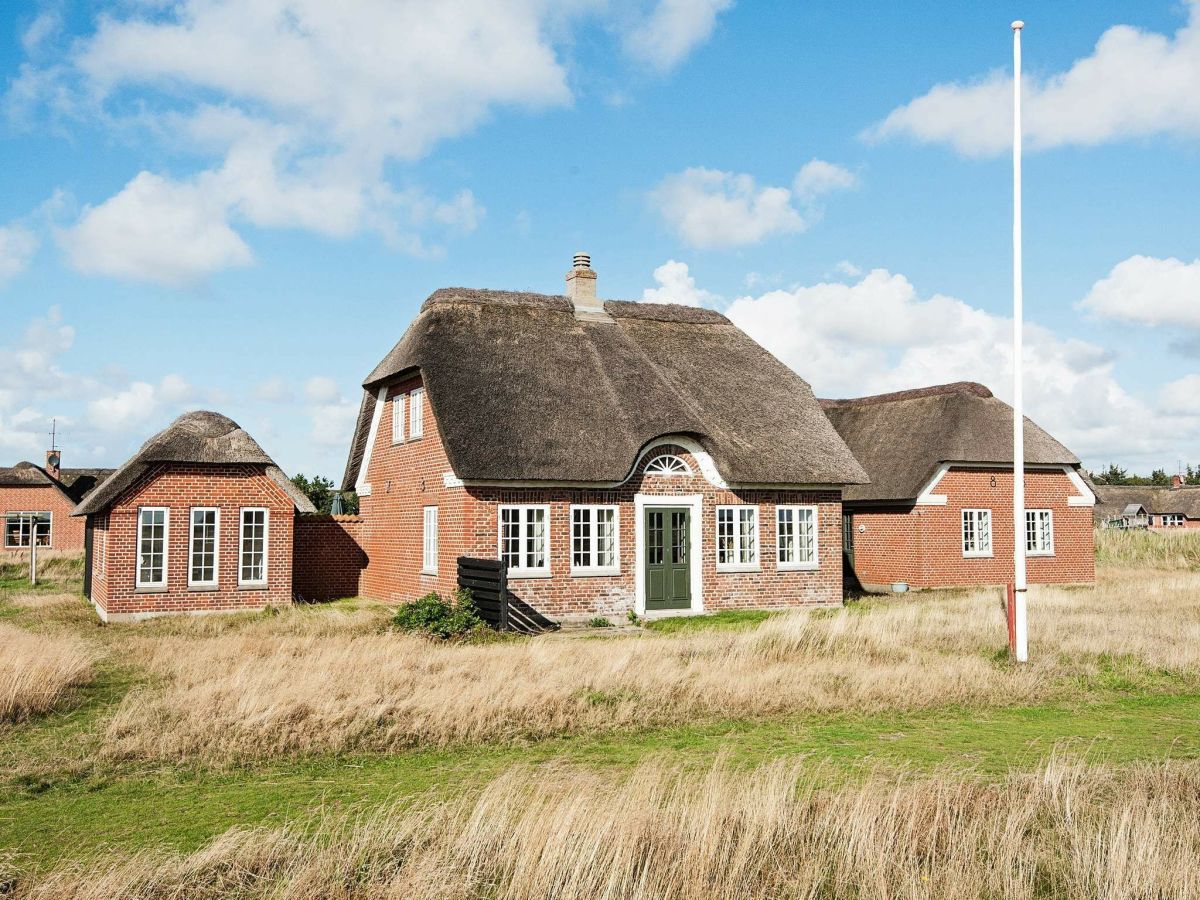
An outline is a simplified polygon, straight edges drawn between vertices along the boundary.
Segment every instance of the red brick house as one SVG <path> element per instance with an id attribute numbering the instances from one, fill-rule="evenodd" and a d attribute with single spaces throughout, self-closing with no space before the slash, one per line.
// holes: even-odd
<path id="1" fill-rule="evenodd" d="M 254 610 L 292 602 L 294 526 L 298 512 L 314 512 L 311 504 L 249 435 L 226 416 L 204 411 L 185 414 L 149 441 L 77 506 L 73 515 L 86 522 L 88 550 L 85 566 L 85 592 L 104 621 L 129 621 L 167 614 Z"/>
<path id="2" fill-rule="evenodd" d="M 1178 475 L 1173 477 L 1171 486 L 1131 486 L 1099 485 L 1093 486 L 1098 499 L 1095 509 L 1096 524 L 1126 527 L 1131 520 L 1139 527 L 1148 527 L 1155 530 L 1161 529 L 1200 528 L 1200 485 L 1186 485 Z"/>
<path id="3" fill-rule="evenodd" d="M 363 547 L 369 560 L 360 587 L 366 597 L 398 601 L 455 589 L 458 556 L 500 559 L 508 564 L 510 590 L 519 598 L 552 619 L 689 613 L 725 609 L 840 604 L 842 595 L 841 487 L 865 481 L 864 473 L 828 422 L 806 382 L 715 311 L 682 306 L 597 300 L 595 273 L 582 255 L 567 277 L 567 296 L 451 288 L 433 293 L 400 341 L 367 378 L 343 487 L 359 492 Z"/>
<path id="4" fill-rule="evenodd" d="M 71 517 L 74 508 L 96 485 L 112 473 L 112 469 L 60 469 L 61 453 L 57 450 L 47 451 L 45 466 L 38 466 L 31 462 L 21 462 L 12 467 L 0 468 L 0 522 L 3 526 L 3 536 L 0 540 L 0 559 L 30 552 L 31 542 L 35 542 L 39 550 L 68 553 L 81 553 L 84 549 L 84 523 Z"/>
<path id="5" fill-rule="evenodd" d="M 828 417 L 870 476 L 870 484 L 848 486 L 843 494 L 846 558 L 861 585 L 868 590 L 886 590 L 901 582 L 915 589 L 953 586 L 1008 583 L 1012 578 L 1014 545 L 1012 505 L 1012 409 L 979 383 L 957 383 L 856 399 L 822 401 Z M 1025 425 L 1027 570 L 1029 583 L 1090 583 L 1094 581 L 1093 494 L 1081 474 L 1078 458 L 1028 418 Z"/>

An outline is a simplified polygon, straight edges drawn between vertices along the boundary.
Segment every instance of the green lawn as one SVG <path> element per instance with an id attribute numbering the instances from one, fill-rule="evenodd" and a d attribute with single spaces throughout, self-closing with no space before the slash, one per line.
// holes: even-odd
<path id="1" fill-rule="evenodd" d="M 720 758 L 749 766 L 785 756 L 799 761 L 831 784 L 879 770 L 914 773 L 951 770 L 966 777 L 992 778 L 1012 770 L 1034 768 L 1055 753 L 1120 764 L 1138 760 L 1200 757 L 1200 696 L 1171 678 L 1109 661 L 1066 703 L 977 709 L 950 707 L 911 713 L 812 715 L 749 721 L 723 721 L 660 729 L 567 736 L 525 745 L 471 746 L 442 751 L 293 759 L 229 770 L 141 763 L 101 764 L 94 760 L 108 718 L 127 691 L 147 677 L 122 658 L 101 663 L 96 677 L 57 712 L 20 726 L 0 726 L 0 851 L 16 851 L 21 868 L 41 869 L 65 858 L 83 858 L 107 848 L 126 850 L 154 846 L 190 850 L 231 826 L 304 822 L 325 814 L 474 791 L 513 764 L 540 766 L 582 765 L 621 775 L 648 758 L 701 768 Z M 4 602 L 19 581 L 0 586 L 0 618 L 32 629 L 91 628 L 87 606 L 69 604 L 49 617 Z M 664 635 L 711 627 L 753 628 L 769 614 L 741 612 L 655 622 L 648 627 Z M 123 633 L 98 627 L 92 633 L 104 644 Z M 45 590 L 78 589 L 72 581 Z"/>

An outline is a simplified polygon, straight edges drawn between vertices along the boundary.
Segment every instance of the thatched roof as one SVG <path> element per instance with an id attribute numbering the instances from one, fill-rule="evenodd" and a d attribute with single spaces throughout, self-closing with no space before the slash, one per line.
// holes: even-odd
<path id="1" fill-rule="evenodd" d="M 668 434 L 692 435 L 713 458 L 722 476 L 732 484 L 844 484 L 865 481 L 864 473 L 822 413 L 808 384 L 717 312 L 691 307 L 611 301 L 603 305 L 612 323 L 577 321 L 567 297 L 454 288 L 433 293 L 400 341 L 364 381 L 364 394 L 343 486 L 352 490 L 362 461 L 378 387 L 419 370 L 456 476 L 467 480 L 617 483 L 627 477 L 640 450 L 650 441 Z"/>
<path id="2" fill-rule="evenodd" d="M 832 423 L 870 476 L 870 484 L 846 488 L 844 499 L 848 501 L 879 502 L 914 501 L 942 463 L 1012 464 L 1012 407 L 994 397 L 987 387 L 968 381 L 855 399 L 820 401 Z M 1024 424 L 1026 463 L 1078 466 L 1078 457 L 1026 417 Z"/>
<path id="3" fill-rule="evenodd" d="M 113 469 L 85 468 L 59 469 L 58 478 L 54 478 L 44 469 L 31 462 L 23 461 L 12 467 L 0 467 L 0 487 L 44 487 L 57 489 L 74 503 L 78 503 L 98 484 L 112 474 Z"/>
<path id="4" fill-rule="evenodd" d="M 131 459 L 118 469 L 74 509 L 73 516 L 99 512 L 111 505 L 122 493 L 153 467 L 162 463 L 223 464 L 264 465 L 267 476 L 282 488 L 300 512 L 315 512 L 311 502 L 284 474 L 252 437 L 230 418 L 214 412 L 196 411 L 183 414 L 167 428 L 150 438 Z"/>
<path id="5" fill-rule="evenodd" d="M 1125 510 L 1132 505 L 1142 506 L 1149 513 L 1155 515 L 1181 514 L 1191 519 L 1200 519 L 1200 486 L 1188 485 L 1175 489 L 1163 486 L 1134 486 L 1094 485 L 1097 498 L 1094 514 L 1097 521 L 1125 514 Z"/>

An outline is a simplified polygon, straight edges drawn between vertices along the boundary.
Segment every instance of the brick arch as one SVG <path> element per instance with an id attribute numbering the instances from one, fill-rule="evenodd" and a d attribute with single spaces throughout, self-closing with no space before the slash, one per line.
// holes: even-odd
<path id="1" fill-rule="evenodd" d="M 664 481 L 693 481 L 700 479 L 717 488 L 726 489 L 728 485 L 711 456 L 703 447 L 697 436 L 686 434 L 672 434 L 659 437 L 647 442 L 640 451 L 625 482 L 647 478 Z M 664 455 L 674 455 L 682 459 L 691 468 L 691 475 L 669 476 L 647 475 L 644 470 L 653 460 Z"/>

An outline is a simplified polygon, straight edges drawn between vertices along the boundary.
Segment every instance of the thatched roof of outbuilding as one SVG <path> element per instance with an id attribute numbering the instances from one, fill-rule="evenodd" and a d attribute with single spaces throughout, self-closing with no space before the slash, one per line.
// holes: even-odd
<path id="1" fill-rule="evenodd" d="M 942 463 L 1013 464 L 1012 407 L 995 397 L 986 386 L 967 381 L 912 390 L 845 400 L 821 400 L 827 416 L 870 476 L 870 484 L 848 487 L 843 494 L 846 501 L 879 502 L 914 501 Z M 1027 417 L 1024 434 L 1026 464 L 1079 466 L 1079 458 Z"/>
<path id="2" fill-rule="evenodd" d="M 115 470 L 96 468 L 60 468 L 57 479 L 53 477 L 44 469 L 29 461 L 23 461 L 12 467 L 0 467 L 0 487 L 44 487 L 57 489 L 73 503 L 78 503 L 99 483 L 107 478 Z"/>
<path id="3" fill-rule="evenodd" d="M 628 476 L 640 450 L 659 436 L 689 434 L 711 455 L 721 475 L 731 484 L 844 484 L 865 481 L 865 474 L 824 416 L 808 384 L 719 313 L 692 307 L 616 301 L 603 303 L 612 323 L 577 320 L 566 296 L 453 288 L 431 294 L 401 340 L 364 381 L 365 391 L 343 485 L 352 490 L 362 462 L 378 388 L 419 370 L 456 476 L 471 481 L 618 483 Z"/>
<path id="4" fill-rule="evenodd" d="M 117 470 L 76 507 L 73 516 L 99 512 L 106 508 L 148 471 L 160 463 L 224 464 L 264 465 L 266 475 L 286 493 L 300 512 L 315 512 L 311 502 L 286 476 L 253 438 L 234 421 L 218 413 L 206 411 L 193 411 L 180 416 L 167 428 L 150 438 L 133 457 Z"/>
<path id="5" fill-rule="evenodd" d="M 1188 485 L 1178 488 L 1155 486 L 1095 485 L 1097 500 L 1094 512 L 1097 521 L 1125 514 L 1125 510 L 1132 505 L 1142 506 L 1148 513 L 1155 515 L 1179 514 L 1191 519 L 1200 519 L 1200 486 Z"/>

